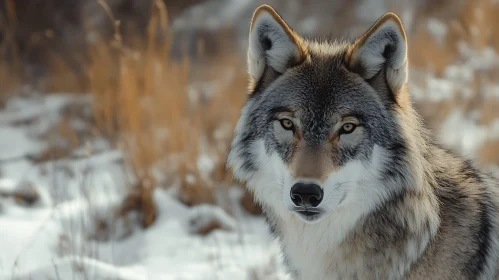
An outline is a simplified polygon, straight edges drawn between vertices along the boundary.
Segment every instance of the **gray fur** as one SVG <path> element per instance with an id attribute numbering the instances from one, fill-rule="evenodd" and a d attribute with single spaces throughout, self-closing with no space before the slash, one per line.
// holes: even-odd
<path id="1" fill-rule="evenodd" d="M 295 279 L 498 279 L 499 243 L 499 194 L 497 181 L 477 170 L 472 163 L 438 145 L 421 123 L 418 115 L 411 106 L 405 84 L 395 90 L 384 70 L 387 66 L 368 79 L 349 61 L 352 48 L 356 42 L 317 42 L 305 41 L 300 38 L 301 48 L 307 50 L 307 58 L 298 65 L 292 66 L 282 73 L 278 73 L 267 65 L 261 79 L 255 82 L 236 128 L 228 163 L 237 179 L 247 182 L 257 201 L 262 205 L 269 225 L 281 242 L 286 261 Z M 309 167 L 326 170 L 328 178 L 333 178 L 348 169 L 352 162 L 361 162 L 368 174 L 359 174 L 359 180 L 339 182 L 329 186 L 327 179 L 305 175 L 321 183 L 330 196 L 342 194 L 334 206 L 323 205 L 326 214 L 314 224 L 298 219 L 286 206 L 286 191 L 294 174 Z M 352 135 L 330 136 L 344 115 L 353 116 L 360 121 L 359 131 Z M 283 111 L 292 111 L 292 119 L 300 133 L 290 134 L 278 126 L 278 118 Z M 298 154 L 308 153 L 308 159 L 295 170 Z M 407 75 L 393 70 L 390 75 Z M 406 77 L 392 77 L 397 82 Z"/>

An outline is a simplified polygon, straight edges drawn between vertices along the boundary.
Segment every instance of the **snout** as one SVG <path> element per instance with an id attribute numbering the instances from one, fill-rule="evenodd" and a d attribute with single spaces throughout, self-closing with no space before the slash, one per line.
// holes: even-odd
<path id="1" fill-rule="evenodd" d="M 317 184 L 308 182 L 296 182 L 292 187 L 290 191 L 290 196 L 291 200 L 294 205 L 291 210 L 296 213 L 299 217 L 305 221 L 310 223 L 319 221 L 320 217 L 323 216 L 324 211 L 319 207 L 318 207 L 322 201 L 324 197 L 324 192 L 322 188 Z"/>
<path id="2" fill-rule="evenodd" d="M 291 199 L 294 205 L 298 207 L 302 207 L 307 208 L 311 207 L 315 208 L 320 204 L 323 198 L 324 194 L 323 189 L 319 185 L 312 183 L 303 183 L 299 182 L 292 186 L 290 193 Z"/>

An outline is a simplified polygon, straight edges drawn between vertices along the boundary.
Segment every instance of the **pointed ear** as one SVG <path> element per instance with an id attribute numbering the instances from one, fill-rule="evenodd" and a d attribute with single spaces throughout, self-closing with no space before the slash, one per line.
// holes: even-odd
<path id="1" fill-rule="evenodd" d="M 303 62 L 306 56 L 306 49 L 301 38 L 294 32 L 274 9 L 268 5 L 262 5 L 255 10 L 251 23 L 249 38 L 248 57 L 247 55 L 248 70 L 251 81 L 254 86 L 262 82 L 267 83 L 272 81 L 289 68 Z"/>
<path id="2" fill-rule="evenodd" d="M 408 78 L 407 42 L 405 32 L 401 21 L 397 15 L 393 13 L 387 13 L 380 18 L 376 22 L 370 29 L 354 42 L 354 43 L 349 49 L 346 56 L 346 64 L 352 71 L 357 73 L 374 86 L 372 87 L 382 87 L 381 90 L 390 90 L 396 99 L 397 95 L 406 83 Z"/>

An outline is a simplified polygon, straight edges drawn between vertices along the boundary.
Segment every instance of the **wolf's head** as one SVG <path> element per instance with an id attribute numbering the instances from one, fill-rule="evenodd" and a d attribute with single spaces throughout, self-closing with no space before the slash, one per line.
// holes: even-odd
<path id="1" fill-rule="evenodd" d="M 246 182 L 258 201 L 266 208 L 283 215 L 295 214 L 304 221 L 313 222 L 343 206 L 372 209 L 404 188 L 414 187 L 414 173 L 411 169 L 410 144 L 407 119 L 415 119 L 406 88 L 408 69 L 406 36 L 400 20 L 395 14 L 389 13 L 380 18 L 364 35 L 352 42 L 324 42 L 308 41 L 297 35 L 269 5 L 262 5 L 255 11 L 250 28 L 248 56 L 247 60 L 250 79 L 250 94 L 237 125 L 228 161 L 235 178 Z"/>

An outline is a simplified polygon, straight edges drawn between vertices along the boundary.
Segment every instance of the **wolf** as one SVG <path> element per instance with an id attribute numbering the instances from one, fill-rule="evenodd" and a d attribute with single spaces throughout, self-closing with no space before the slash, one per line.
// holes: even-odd
<path id="1" fill-rule="evenodd" d="M 270 228 L 281 244 L 283 257 L 293 279 L 499 279 L 499 191 L 497 180 L 487 173 L 478 171 L 475 163 L 446 148 L 435 140 L 414 108 L 407 88 L 408 74 L 407 38 L 400 17 L 390 12 L 382 16 L 362 35 L 354 40 L 330 40 L 306 39 L 297 34 L 270 5 L 263 5 L 256 9 L 251 20 L 247 58 L 249 93 L 236 126 L 227 161 L 235 179 L 244 182 L 262 208 Z"/>

